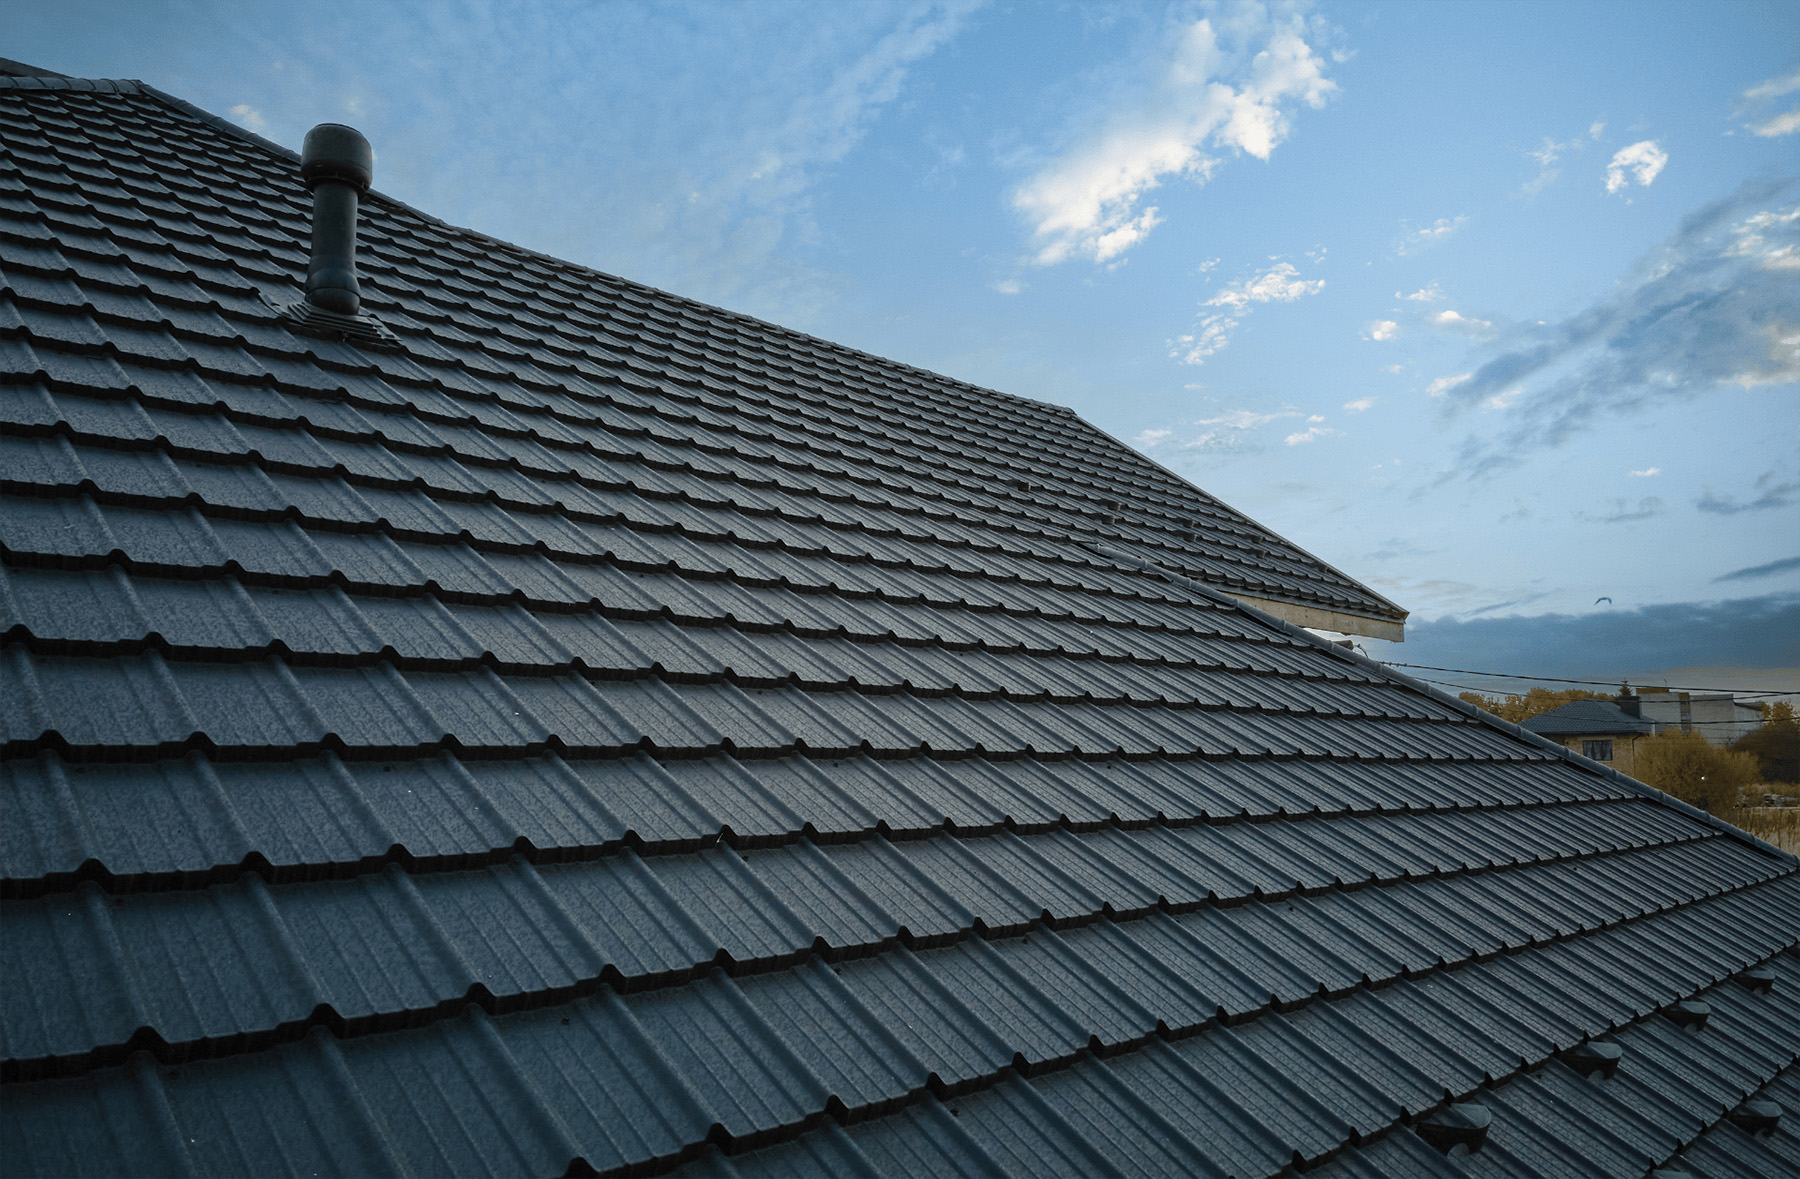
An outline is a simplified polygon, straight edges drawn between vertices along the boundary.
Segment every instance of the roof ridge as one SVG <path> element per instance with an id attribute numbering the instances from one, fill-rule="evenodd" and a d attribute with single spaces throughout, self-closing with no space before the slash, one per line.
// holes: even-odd
<path id="1" fill-rule="evenodd" d="M 59 79 L 66 79 L 70 76 L 58 72 L 30 65 L 10 58 L 0 57 L 0 77 L 25 77 Z"/>

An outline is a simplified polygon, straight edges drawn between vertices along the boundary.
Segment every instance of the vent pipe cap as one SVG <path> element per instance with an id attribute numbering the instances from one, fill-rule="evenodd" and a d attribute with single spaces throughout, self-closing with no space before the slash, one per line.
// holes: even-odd
<path id="1" fill-rule="evenodd" d="M 325 181 L 335 181 L 352 185 L 360 195 L 366 192 L 373 181 L 373 152 L 369 141 L 356 129 L 342 124 L 322 123 L 310 130 L 305 137 L 301 153 L 301 176 L 310 189 Z"/>
<path id="2" fill-rule="evenodd" d="M 1471 1153 L 1479 1151 L 1485 1141 L 1492 1119 L 1491 1111 L 1483 1104 L 1472 1102 L 1450 1104 L 1420 1121 L 1415 1129 L 1425 1141 L 1446 1155 L 1457 1145 L 1466 1146 Z"/>

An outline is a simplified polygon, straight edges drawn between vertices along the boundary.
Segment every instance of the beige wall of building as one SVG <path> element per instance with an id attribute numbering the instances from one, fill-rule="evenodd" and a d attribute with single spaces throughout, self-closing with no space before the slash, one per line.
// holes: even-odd
<path id="1" fill-rule="evenodd" d="M 1635 757 L 1639 743 L 1645 738 L 1643 734 L 1609 733 L 1588 735 L 1574 734 L 1558 734 L 1551 738 L 1574 752 L 1592 756 L 1585 747 L 1589 742 L 1610 742 L 1610 759 L 1594 758 L 1628 776 L 1636 777 L 1634 770 Z"/>

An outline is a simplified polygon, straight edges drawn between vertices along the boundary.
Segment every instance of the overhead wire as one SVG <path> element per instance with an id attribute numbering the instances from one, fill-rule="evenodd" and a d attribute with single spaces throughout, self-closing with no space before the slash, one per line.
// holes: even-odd
<path id="1" fill-rule="evenodd" d="M 1611 686 L 1628 682 L 1630 677 L 1616 677 L 1605 679 L 1586 679 L 1559 677 L 1536 676 L 1517 673 L 1424 665 L 1377 660 L 1385 665 L 1398 668 L 1427 670 L 1462 675 L 1472 675 L 1546 683 Z M 1731 694 L 1743 697 L 1792 695 L 1800 694 L 1800 688 L 1782 689 L 1719 688 L 1715 687 L 1680 687 L 1656 685 L 1658 691 Z M 1447 683 L 1443 681 L 1428 680 L 1427 682 Z M 1476 686 L 1467 690 L 1482 690 Z"/>

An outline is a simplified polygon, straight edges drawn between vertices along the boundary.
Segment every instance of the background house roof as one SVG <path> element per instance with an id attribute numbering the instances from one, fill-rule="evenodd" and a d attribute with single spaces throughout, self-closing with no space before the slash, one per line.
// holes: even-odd
<path id="1" fill-rule="evenodd" d="M 0 83 L 0 543 L 3 547 L 0 1167 L 9 1173 L 958 1173 L 1441 1174 L 1586 1170 L 1635 1176 L 1691 1147 L 1755 1172 L 1794 1152 L 1793 1120 L 1757 1139 L 1727 1118 L 1747 1097 L 1791 1092 L 1800 1044 L 1800 878 L 1794 858 L 1237 603 L 1219 588 L 1386 619 L 1393 607 L 1059 409 L 966 386 L 501 244 L 371 195 L 362 220 L 367 306 L 398 338 L 390 350 L 295 335 L 278 316 L 305 270 L 307 205 L 290 156 L 138 84 L 24 77 Z M 1422 1136 L 1450 1100 L 1482 1102 L 1494 1118 L 1482 1153 L 1439 1155 Z M 1583 1079 L 1561 1056 L 1591 1037 L 1624 1049 L 1613 1080 Z"/>
<path id="2" fill-rule="evenodd" d="M 1569 734 L 1639 733 L 1650 734 L 1655 728 L 1651 722 L 1629 715 L 1617 704 L 1604 700 L 1579 700 L 1565 704 L 1522 722 L 1522 727 L 1532 732 L 1550 736 Z"/>

